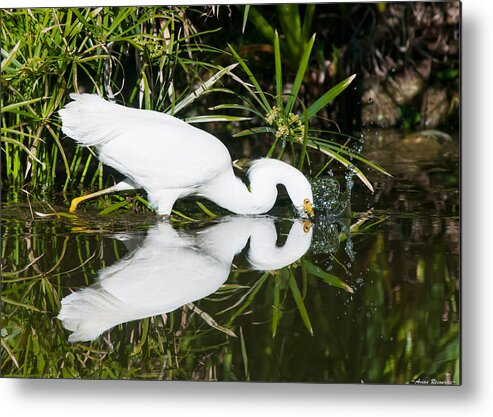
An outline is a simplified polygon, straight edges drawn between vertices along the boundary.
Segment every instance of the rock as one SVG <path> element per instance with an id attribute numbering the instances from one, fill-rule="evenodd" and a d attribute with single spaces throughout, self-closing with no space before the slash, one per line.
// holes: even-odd
<path id="1" fill-rule="evenodd" d="M 375 85 L 370 87 L 363 93 L 362 98 L 361 120 L 363 125 L 366 126 L 392 127 L 397 123 L 399 115 L 398 115 L 396 106 L 391 97 L 382 89 L 380 85 Z"/>
<path id="2" fill-rule="evenodd" d="M 421 114 L 422 126 L 428 129 L 435 128 L 445 121 L 448 113 L 449 105 L 448 97 L 446 89 L 439 87 L 431 87 L 424 92 L 421 109 Z"/>
<path id="3" fill-rule="evenodd" d="M 417 95 L 422 91 L 424 83 L 423 78 L 416 72 L 412 70 L 403 70 L 405 71 L 393 77 L 388 77 L 386 84 L 386 88 L 393 100 L 399 105 L 403 105 L 408 103 Z"/>

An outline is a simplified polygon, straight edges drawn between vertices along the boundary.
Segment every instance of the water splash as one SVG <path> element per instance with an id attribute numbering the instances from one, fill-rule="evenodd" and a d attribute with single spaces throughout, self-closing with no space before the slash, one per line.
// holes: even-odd
<path id="1" fill-rule="evenodd" d="M 339 205 L 341 196 L 340 187 L 339 182 L 333 177 L 333 173 L 331 171 L 329 175 L 312 180 L 311 184 L 314 197 L 314 204 L 317 209 L 325 213 L 334 213 Z"/>
<path id="2" fill-rule="evenodd" d="M 352 191 L 354 184 L 355 166 L 351 164 L 348 166 L 344 177 L 345 181 L 345 191 L 341 193 L 341 187 L 339 182 L 334 177 L 332 171 L 329 171 L 328 175 L 323 177 L 317 178 L 311 181 L 312 189 L 314 197 L 314 204 L 317 214 L 312 243 L 310 250 L 311 253 L 336 253 L 342 240 L 345 240 L 345 251 L 349 259 L 348 269 L 352 268 L 350 263 L 354 262 L 355 256 L 349 223 L 343 214 L 350 208 Z M 364 142 L 364 137 L 359 138 Z M 357 144 L 362 144 L 359 140 Z"/>
<path id="3" fill-rule="evenodd" d="M 334 254 L 338 251 L 340 243 L 340 228 L 339 221 L 335 221 L 324 216 L 317 218 L 313 231 L 312 242 L 310 248 L 310 253 L 315 254 Z"/>

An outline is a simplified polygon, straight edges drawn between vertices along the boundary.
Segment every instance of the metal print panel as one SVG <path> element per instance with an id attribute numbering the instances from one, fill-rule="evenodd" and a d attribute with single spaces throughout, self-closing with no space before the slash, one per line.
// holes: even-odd
<path id="1" fill-rule="evenodd" d="M 160 380 L 450 385 L 461 384 L 460 361 L 460 2 L 317 3 L 305 4 L 1 9 L 2 150 L 1 155 L 2 199 L 1 377 Z"/>

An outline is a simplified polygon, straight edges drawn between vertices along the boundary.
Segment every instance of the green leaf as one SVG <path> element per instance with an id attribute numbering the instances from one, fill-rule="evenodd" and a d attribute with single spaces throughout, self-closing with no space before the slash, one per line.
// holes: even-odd
<path id="1" fill-rule="evenodd" d="M 1 110 L 0 111 L 2 114 L 5 113 L 10 112 L 19 108 L 20 107 L 38 102 L 44 99 L 47 99 L 47 97 L 40 97 L 36 98 L 11 104 L 6 106 L 2 106 Z"/>
<path id="2" fill-rule="evenodd" d="M 336 276 L 324 271 L 319 267 L 308 261 L 305 258 L 302 262 L 303 268 L 310 274 L 320 279 L 324 282 L 332 286 L 343 289 L 348 292 L 353 293 L 354 291 L 352 287 L 351 287 Z"/>
<path id="3" fill-rule="evenodd" d="M 249 381 L 250 379 L 249 369 L 248 362 L 248 355 L 246 350 L 246 346 L 243 334 L 242 328 L 240 326 L 240 343 L 242 356 L 244 368 L 245 376 L 246 380 Z"/>
<path id="4" fill-rule="evenodd" d="M 230 50 L 241 66 L 254 86 L 256 90 L 256 92 L 260 98 L 260 103 L 263 108 L 265 113 L 267 113 L 272 109 L 264 93 L 257 80 L 249 68 L 244 61 L 235 50 L 231 45 L 228 45 Z"/>
<path id="5" fill-rule="evenodd" d="M 313 149 L 315 149 L 333 158 L 346 167 L 353 166 L 354 171 L 358 177 L 367 187 L 373 194 L 374 190 L 371 184 L 367 178 L 362 171 L 348 160 L 342 156 L 337 152 L 336 152 L 331 149 L 325 144 L 318 143 L 312 140 L 310 140 L 307 146 Z"/>
<path id="6" fill-rule="evenodd" d="M 263 285 L 270 274 L 269 272 L 265 272 L 248 292 L 245 302 L 235 312 L 230 319 L 228 323 L 232 323 L 236 317 L 240 316 L 243 312 L 253 301 Z M 240 301 L 243 302 L 243 299 Z"/>
<path id="7" fill-rule="evenodd" d="M 249 9 L 248 19 L 252 22 L 259 34 L 267 40 L 273 39 L 274 34 L 274 30 L 272 26 L 265 18 L 258 9 L 254 6 Z"/>
<path id="8" fill-rule="evenodd" d="M 301 317 L 305 325 L 312 336 L 313 336 L 313 330 L 304 302 L 292 271 L 290 271 L 289 286 L 294 299 Z"/>
<path id="9" fill-rule="evenodd" d="M 280 49 L 279 36 L 277 30 L 275 32 L 274 41 L 275 63 L 276 90 L 276 96 L 278 104 L 278 108 L 280 109 L 282 104 L 282 89 L 283 85 L 282 80 L 282 73 L 281 58 Z"/>
<path id="10" fill-rule="evenodd" d="M 246 117 L 227 115 L 204 115 L 200 116 L 195 116 L 184 119 L 188 123 L 198 123 L 215 122 L 219 122 L 240 121 L 251 120 L 251 117 Z"/>
<path id="11" fill-rule="evenodd" d="M 280 281 L 280 277 L 277 273 L 274 277 L 274 300 L 273 304 L 272 325 L 272 333 L 273 337 L 276 335 L 279 321 L 280 317 L 280 287 L 281 283 Z"/>
<path id="12" fill-rule="evenodd" d="M 225 109 L 232 110 L 244 110 L 257 115 L 260 117 L 264 117 L 264 115 L 260 112 L 254 108 L 244 105 L 237 104 L 231 103 L 225 103 L 227 104 L 222 104 L 211 107 L 208 109 L 212 111 Z"/>
<path id="13" fill-rule="evenodd" d="M 310 34 L 310 30 L 312 26 L 314 11 L 315 13 L 316 4 L 311 3 L 313 4 L 306 4 L 305 14 L 304 17 L 302 27 L 302 38 L 307 39 Z"/>
<path id="14" fill-rule="evenodd" d="M 312 118 L 314 116 L 323 108 L 331 102 L 341 93 L 349 86 L 356 76 L 356 74 L 353 74 L 333 87 L 325 93 L 311 105 L 307 108 L 307 114 L 308 118 Z"/>
<path id="15" fill-rule="evenodd" d="M 332 149 L 336 152 L 339 152 L 354 158 L 387 176 L 392 177 L 392 176 L 389 172 L 379 165 L 372 161 L 357 153 L 352 152 L 345 149 L 338 144 L 330 142 L 332 143 L 326 143 L 323 145 Z M 309 138 L 315 143 L 321 143 L 328 142 L 323 139 L 317 138 Z"/>
<path id="16" fill-rule="evenodd" d="M 212 218 L 216 218 L 218 216 L 210 210 L 203 204 L 201 202 L 197 201 L 196 203 L 201 209 L 203 211 L 210 217 Z"/>
<path id="17" fill-rule="evenodd" d="M 99 214 L 102 215 L 106 215 L 122 207 L 128 206 L 128 202 L 125 200 L 124 200 L 117 203 L 113 204 L 106 208 L 102 210 Z"/>
<path id="18" fill-rule="evenodd" d="M 314 34 L 309 41 L 301 59 L 293 86 L 289 97 L 287 101 L 286 108 L 286 115 L 293 111 L 292 110 L 294 106 L 296 100 L 307 68 L 311 52 L 315 39 L 316 34 Z"/>
<path id="19" fill-rule="evenodd" d="M 178 112 L 192 103 L 199 97 L 206 92 L 224 75 L 228 73 L 235 68 L 239 64 L 234 64 L 222 69 L 215 74 L 194 91 L 193 91 L 176 105 L 174 109 L 174 114 L 178 113 Z M 170 114 L 169 110 L 166 114 Z"/>
<path id="20" fill-rule="evenodd" d="M 239 137 L 246 136 L 254 134 L 263 133 L 275 133 L 275 129 L 268 127 L 255 127 L 247 129 L 241 131 L 234 134 L 233 137 Z"/>
<path id="21" fill-rule="evenodd" d="M 192 303 L 189 303 L 185 305 L 193 312 L 197 314 L 210 326 L 228 335 L 236 338 L 237 337 L 235 333 L 231 330 L 225 327 L 220 325 L 213 319 L 211 315 L 202 310 Z"/>
<path id="22" fill-rule="evenodd" d="M 309 131 L 308 117 L 306 117 L 306 114 L 307 110 L 303 104 L 304 103 L 301 103 L 303 108 L 303 113 L 304 117 L 300 120 L 303 120 L 304 124 L 303 139 L 301 153 L 298 168 L 301 171 L 303 167 L 304 161 L 307 154 L 306 150 L 308 142 L 308 129 Z"/>
<path id="23" fill-rule="evenodd" d="M 3 72 L 10 62 L 14 57 L 20 45 L 22 40 L 19 40 L 17 43 L 9 53 L 2 49 L 1 51 L 3 56 L 7 55 L 6 56 L 3 60 L 2 58 L 1 66 L 0 67 Z M 19 64 L 15 66 L 20 67 L 20 64 L 18 61 L 14 61 L 14 65 L 15 63 Z"/>
<path id="24" fill-rule="evenodd" d="M 34 160 L 43 166 L 46 165 L 38 159 L 31 151 L 30 149 L 26 147 L 23 143 L 17 140 L 8 137 L 2 136 L 0 141 L 10 143 L 16 145 L 20 147 L 28 154 L 30 158 Z"/>
<path id="25" fill-rule="evenodd" d="M 244 33 L 246 25 L 248 18 L 249 11 L 250 9 L 250 5 L 245 5 L 244 13 L 243 16 L 242 33 Z"/>

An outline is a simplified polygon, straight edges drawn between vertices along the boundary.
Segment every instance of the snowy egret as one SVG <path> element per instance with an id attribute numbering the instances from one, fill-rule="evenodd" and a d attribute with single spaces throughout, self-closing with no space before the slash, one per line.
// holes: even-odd
<path id="1" fill-rule="evenodd" d="M 172 116 L 154 111 L 129 108 L 109 102 L 94 94 L 71 94 L 72 101 L 59 111 L 62 121 L 62 131 L 82 146 L 95 146 L 100 160 L 125 175 L 126 179 L 104 190 L 76 198 L 71 203 L 70 211 L 74 213 L 78 204 L 90 198 L 117 191 L 143 189 L 147 192 L 151 204 L 159 215 L 169 215 L 176 200 L 191 195 L 204 197 L 236 214 L 262 214 L 270 210 L 276 202 L 278 184 L 284 185 L 293 204 L 300 215 L 313 217 L 313 197 L 310 184 L 300 171 L 286 163 L 277 160 L 265 158 L 254 161 L 248 170 L 249 188 L 234 174 L 230 154 L 221 141 L 212 135 Z"/>
<path id="2" fill-rule="evenodd" d="M 145 239 L 138 248 L 116 263 L 100 271 L 95 284 L 66 296 L 61 302 L 62 306 L 58 317 L 66 329 L 73 332 L 69 337 L 70 342 L 93 340 L 108 329 L 122 323 L 173 311 L 184 305 L 203 298 L 216 291 L 226 280 L 229 275 L 234 256 L 243 250 L 249 239 L 250 243 L 247 257 L 251 270 L 276 270 L 297 261 L 310 247 L 313 230 L 309 221 L 298 219 L 294 220 L 284 245 L 277 246 L 277 233 L 273 218 L 261 217 L 229 216 L 219 223 L 197 231 L 174 229 L 166 222 L 161 222 L 149 231 Z"/>

